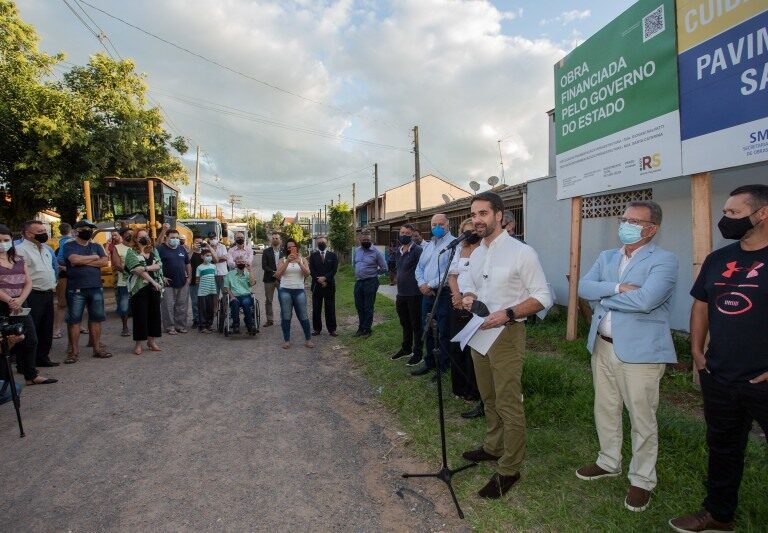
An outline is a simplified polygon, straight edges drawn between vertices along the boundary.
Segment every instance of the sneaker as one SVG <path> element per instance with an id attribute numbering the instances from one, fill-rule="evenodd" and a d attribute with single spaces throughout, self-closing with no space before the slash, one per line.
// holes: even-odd
<path id="1" fill-rule="evenodd" d="M 394 360 L 400 359 L 400 358 L 413 355 L 412 353 L 408 353 L 406 352 L 402 349 L 401 348 L 398 352 L 391 356 L 391 359 Z"/>
<path id="2" fill-rule="evenodd" d="M 265 327 L 269 327 L 274 325 L 274 322 L 271 320 L 267 320 L 267 321 L 264 326 Z"/>
<path id="3" fill-rule="evenodd" d="M 580 479 L 588 481 L 591 481 L 609 477 L 615 477 L 621 475 L 620 471 L 615 473 L 607 471 L 598 466 L 597 464 L 593 463 L 594 464 L 587 465 L 580 468 L 576 471 L 576 476 Z"/>
<path id="4" fill-rule="evenodd" d="M 702 510 L 697 513 L 669 520 L 669 524 L 672 529 L 679 533 L 704 532 L 731 532 L 735 531 L 735 525 L 733 521 L 729 522 L 721 522 L 713 518 L 711 514 L 706 510 Z"/>
<path id="5" fill-rule="evenodd" d="M 124 337 L 127 337 L 131 335 L 131 333 L 128 328 L 123 328 L 120 335 Z"/>
<path id="6" fill-rule="evenodd" d="M 484 408 L 484 404 L 481 400 L 474 408 L 467 412 L 461 413 L 461 417 L 467 419 L 477 418 L 485 416 Z"/>
<path id="7" fill-rule="evenodd" d="M 629 510 L 635 512 L 642 512 L 648 507 L 651 497 L 651 491 L 650 491 L 631 485 L 624 502 L 624 506 Z"/>
<path id="8" fill-rule="evenodd" d="M 500 456 L 496 456 L 491 454 L 487 452 L 481 446 L 481 448 L 474 450 L 467 451 L 462 454 L 462 457 L 467 460 L 476 463 L 484 461 L 498 461 L 500 458 Z"/>
<path id="9" fill-rule="evenodd" d="M 509 476 L 505 476 L 498 473 L 494 473 L 486 485 L 478 491 L 478 495 L 483 498 L 490 499 L 499 499 L 505 494 L 519 481 L 520 477 L 519 473 Z"/>
<path id="10" fill-rule="evenodd" d="M 419 354 L 413 354 L 410 358 L 406 363 L 406 366 L 412 367 L 414 366 L 418 366 L 421 362 L 423 357 Z"/>

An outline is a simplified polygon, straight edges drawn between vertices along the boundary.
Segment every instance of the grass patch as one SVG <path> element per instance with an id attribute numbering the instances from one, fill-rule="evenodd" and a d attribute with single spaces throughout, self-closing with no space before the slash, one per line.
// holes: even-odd
<path id="1" fill-rule="evenodd" d="M 701 401 L 690 382 L 690 373 L 668 372 L 661 383 L 664 396 L 658 415 L 660 451 L 657 467 L 659 481 L 650 508 L 641 514 L 624 510 L 622 503 L 629 483 L 625 475 L 589 484 L 576 479 L 574 469 L 595 459 L 599 447 L 593 421 L 593 393 L 588 351 L 585 346 L 586 330 L 581 326 L 579 341 L 565 341 L 565 317 L 560 314 L 528 327 L 528 344 L 523 379 L 527 425 L 527 448 L 522 480 L 504 500 L 493 502 L 482 500 L 475 493 L 494 471 L 485 464 L 454 477 L 454 485 L 470 526 L 482 531 L 668 531 L 667 519 L 699 509 L 703 496 L 707 459 L 704 422 L 695 414 Z M 402 338 L 393 302 L 380 294 L 376 302 L 376 315 L 383 319 L 369 339 L 356 339 L 346 332 L 341 338 L 355 360 L 361 363 L 371 384 L 381 391 L 381 402 L 393 412 L 410 438 L 409 446 L 414 454 L 437 467 L 440 448 L 436 409 L 436 388 L 427 377 L 412 378 L 402 360 L 392 362 L 388 357 L 398 349 Z M 768 522 L 768 496 L 764 481 L 768 476 L 768 454 L 763 442 L 750 442 L 741 490 L 737 524 L 740 531 L 764 531 Z M 485 432 L 484 419 L 467 421 L 458 416 L 469 406 L 450 395 L 450 377 L 444 379 L 449 460 L 452 468 L 464 463 L 460 453 L 481 443 Z M 352 288 L 354 281 L 350 268 L 344 265 L 337 276 L 337 311 L 340 316 L 355 315 Z M 625 416 L 624 473 L 631 457 L 628 420 Z M 413 480 L 409 483 L 440 483 L 433 480 Z M 691 402 L 685 409 L 677 404 Z M 678 401 L 667 401 L 673 395 Z"/>

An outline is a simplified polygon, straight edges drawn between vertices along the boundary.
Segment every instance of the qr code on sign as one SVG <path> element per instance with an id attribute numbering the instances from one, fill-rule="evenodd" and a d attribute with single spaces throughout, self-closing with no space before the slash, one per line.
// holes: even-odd
<path id="1" fill-rule="evenodd" d="M 660 4 L 660 6 L 644 17 L 642 22 L 643 34 L 643 43 L 661 33 L 665 30 L 665 25 L 664 6 Z"/>

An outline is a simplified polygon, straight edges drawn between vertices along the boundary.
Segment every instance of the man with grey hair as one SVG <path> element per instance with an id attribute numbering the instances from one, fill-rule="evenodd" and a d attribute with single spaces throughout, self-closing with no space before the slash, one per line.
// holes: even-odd
<path id="1" fill-rule="evenodd" d="M 522 242 L 525 242 L 520 236 L 516 234 L 516 221 L 514 213 L 510 210 L 506 210 L 503 215 L 502 226 L 507 233 L 512 237 L 516 238 Z"/>
<path id="2" fill-rule="evenodd" d="M 658 432 L 656 415 L 659 399 L 659 384 L 667 364 L 677 362 L 669 323 L 672 299 L 678 275 L 678 258 L 652 242 L 660 227 L 662 216 L 661 207 L 653 201 L 635 201 L 629 203 L 624 213 L 619 219 L 618 237 L 622 247 L 603 251 L 591 269 L 579 282 L 579 296 L 594 303 L 594 314 L 587 344 L 592 356 L 591 363 L 595 393 L 594 413 L 600 448 L 596 462 L 579 468 L 575 473 L 578 478 L 589 481 L 621 475 L 622 423 L 623 405 L 627 408 L 631 423 L 632 459 L 629 466 L 630 487 L 624 502 L 626 509 L 637 512 L 645 510 L 650 502 L 651 492 L 657 484 L 656 463 L 658 452 Z"/>
<path id="3" fill-rule="evenodd" d="M 376 295 L 379 285 L 379 275 L 387 272 L 387 267 L 383 253 L 372 245 L 371 234 L 369 230 L 363 230 L 359 238 L 360 246 L 353 251 L 353 263 L 355 275 L 354 298 L 355 305 L 358 315 L 359 325 L 354 337 L 369 337 L 372 333 L 372 325 Z"/>

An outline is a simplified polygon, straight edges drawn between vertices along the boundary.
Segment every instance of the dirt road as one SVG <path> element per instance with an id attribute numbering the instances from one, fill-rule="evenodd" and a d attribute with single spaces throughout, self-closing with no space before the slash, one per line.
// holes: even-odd
<path id="1" fill-rule="evenodd" d="M 193 332 L 161 339 L 162 352 L 133 356 L 131 339 L 118 337 L 119 321 L 110 314 L 104 342 L 116 356 L 107 360 L 93 359 L 83 345 L 80 363 L 44 370 L 61 381 L 54 385 L 26 387 L 21 400 L 27 438 L 19 439 L 11 404 L 0 406 L 1 475 L 0 524 L 18 531 L 185 531 L 190 530 L 271 531 L 458 531 L 467 526 L 456 518 L 448 495 L 440 481 L 407 481 L 399 478 L 402 471 L 428 471 L 436 468 L 411 459 L 403 447 L 406 440 L 388 413 L 375 401 L 375 393 L 353 367 L 338 340 L 325 335 L 318 337 L 316 349 L 307 349 L 299 343 L 289 351 L 282 350 L 279 326 L 264 328 L 259 336 L 230 338 Z M 66 342 L 57 340 L 52 358 L 61 362 Z M 300 339 L 300 329 L 294 318 L 293 337 Z"/>

